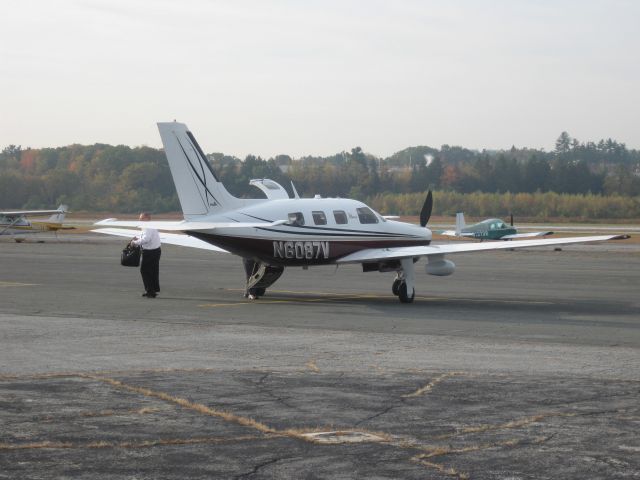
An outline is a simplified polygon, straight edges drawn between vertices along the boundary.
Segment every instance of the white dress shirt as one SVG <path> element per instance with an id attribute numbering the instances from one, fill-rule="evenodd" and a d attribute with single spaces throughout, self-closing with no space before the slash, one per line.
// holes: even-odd
<path id="1" fill-rule="evenodd" d="M 132 242 L 135 245 L 141 246 L 143 250 L 151 250 L 155 249 L 160 248 L 161 242 L 158 231 L 152 228 L 144 228 L 140 236 L 135 238 Z"/>

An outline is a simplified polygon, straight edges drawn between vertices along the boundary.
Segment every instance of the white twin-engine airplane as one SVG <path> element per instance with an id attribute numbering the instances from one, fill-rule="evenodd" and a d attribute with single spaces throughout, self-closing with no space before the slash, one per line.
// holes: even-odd
<path id="1" fill-rule="evenodd" d="M 426 273 L 438 276 L 451 275 L 456 265 L 444 257 L 449 254 L 603 241 L 621 237 L 614 235 L 515 241 L 498 243 L 431 245 L 432 233 L 426 226 L 431 213 L 432 203 L 431 191 L 427 196 L 420 215 L 420 225 L 391 220 L 375 212 L 363 203 L 355 200 L 338 198 L 300 198 L 294 188 L 295 198 L 289 198 L 287 191 L 274 181 L 266 179 L 250 182 L 267 194 L 267 199 L 242 199 L 232 196 L 218 179 L 206 157 L 193 135 L 183 123 L 158 123 L 159 130 L 185 219 L 179 222 L 155 221 L 120 221 L 109 219 L 98 222 L 96 226 L 104 227 L 92 231 L 108 234 L 131 237 L 136 231 L 116 227 L 157 228 L 164 243 L 207 249 L 241 256 L 255 268 L 249 274 L 247 288 L 262 293 L 280 277 L 286 267 L 304 267 L 323 265 L 362 264 L 363 271 L 397 272 L 391 291 L 404 303 L 413 302 L 415 294 L 415 264 L 422 256 L 427 258 Z"/>

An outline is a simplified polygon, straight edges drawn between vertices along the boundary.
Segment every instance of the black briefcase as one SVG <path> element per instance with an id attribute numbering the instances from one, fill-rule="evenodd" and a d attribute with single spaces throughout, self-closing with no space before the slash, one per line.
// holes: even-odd
<path id="1" fill-rule="evenodd" d="M 141 247 L 128 244 L 123 250 L 121 254 L 121 266 L 137 267 L 140 265 L 141 251 Z"/>

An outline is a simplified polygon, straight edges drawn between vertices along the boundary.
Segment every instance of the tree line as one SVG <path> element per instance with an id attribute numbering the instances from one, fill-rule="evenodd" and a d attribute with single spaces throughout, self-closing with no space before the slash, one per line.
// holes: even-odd
<path id="1" fill-rule="evenodd" d="M 367 153 L 358 147 L 326 157 L 308 156 L 296 159 L 284 154 L 267 159 L 251 155 L 242 160 L 222 153 L 212 153 L 208 156 L 218 176 L 233 194 L 241 197 L 262 196 L 261 192 L 247 184 L 251 178 L 272 178 L 291 192 L 291 181 L 302 196 L 314 195 L 350 197 L 368 201 L 384 213 L 412 214 L 420 210 L 411 198 L 421 198 L 427 189 L 437 190 L 441 213 L 465 209 L 470 215 L 497 215 L 504 211 L 503 201 L 513 202 L 515 198 L 528 199 L 518 207 L 525 211 L 527 203 L 537 205 L 529 209 L 555 216 L 629 218 L 637 215 L 637 205 L 640 194 L 640 152 L 611 139 L 594 142 L 581 142 L 562 131 L 552 152 L 525 148 L 494 151 L 479 151 L 446 145 L 436 148 L 425 146 L 410 147 L 383 159 Z M 163 212 L 179 210 L 179 203 L 163 151 L 152 148 L 96 144 L 36 149 L 11 145 L 0 151 L 0 207 L 5 208 L 48 208 L 65 202 L 75 210 L 125 212 L 144 210 Z M 595 207 L 604 197 L 620 198 L 606 207 Z M 592 207 L 574 208 L 577 197 Z M 548 205 L 562 205 L 561 211 Z"/>

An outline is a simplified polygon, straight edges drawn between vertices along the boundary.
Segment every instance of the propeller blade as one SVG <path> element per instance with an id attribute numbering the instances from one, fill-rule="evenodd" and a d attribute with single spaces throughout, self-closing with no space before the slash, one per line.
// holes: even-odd
<path id="1" fill-rule="evenodd" d="M 513 228 L 514 224 L 513 215 L 511 212 L 510 217 L 510 224 Z"/>
<path id="2" fill-rule="evenodd" d="M 426 198 L 420 213 L 420 226 L 425 227 L 432 213 L 433 201 L 432 191 L 430 189 Z"/>

